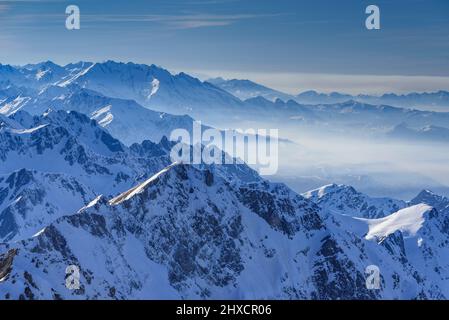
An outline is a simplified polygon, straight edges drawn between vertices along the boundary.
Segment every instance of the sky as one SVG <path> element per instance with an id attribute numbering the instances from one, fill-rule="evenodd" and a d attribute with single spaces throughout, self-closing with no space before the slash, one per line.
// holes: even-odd
<path id="1" fill-rule="evenodd" d="M 204 79 L 214 76 L 249 79 L 291 93 L 313 89 L 326 92 L 371 93 L 449 90 L 449 0 L 316 0 L 312 1 L 298 0 L 105 0 L 26 0 L 0 1 L 0 63 L 18 65 L 49 60 L 62 64 L 83 60 L 92 61 L 116 60 L 159 65 L 175 72 L 185 71 Z M 65 10 L 68 5 L 78 5 L 81 12 L 81 30 L 67 30 L 65 26 Z M 381 30 L 365 29 L 366 7 L 374 3 L 380 8 Z"/>

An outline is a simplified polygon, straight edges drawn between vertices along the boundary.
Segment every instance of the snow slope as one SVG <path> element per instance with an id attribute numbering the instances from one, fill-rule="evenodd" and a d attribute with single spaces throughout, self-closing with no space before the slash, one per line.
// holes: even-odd
<path id="1" fill-rule="evenodd" d="M 209 83 L 201 81 L 184 73 L 173 75 L 165 69 L 153 65 L 149 66 L 140 64 L 126 63 L 119 63 L 112 61 L 101 63 L 96 63 L 83 74 L 72 81 L 64 83 L 64 86 L 71 84 L 76 84 L 82 87 L 96 91 L 110 97 L 134 100 L 138 103 L 153 110 L 181 115 L 188 114 L 195 116 L 212 111 L 234 108 L 241 105 L 241 101 L 227 92 L 216 87 Z"/>
<path id="2" fill-rule="evenodd" d="M 159 141 L 164 136 L 169 136 L 174 129 L 183 128 L 191 133 L 194 120 L 188 116 L 176 116 L 165 113 L 153 111 L 143 107 L 132 100 L 127 100 L 107 97 L 99 93 L 76 86 L 64 87 L 54 86 L 50 86 L 43 90 L 35 97 L 30 98 L 19 107 L 12 110 L 0 109 L 7 115 L 13 114 L 20 110 L 28 112 L 34 115 L 40 115 L 49 109 L 58 110 L 75 111 L 88 115 L 91 119 L 95 120 L 112 134 L 126 144 L 139 143 L 145 140 Z"/>
<path id="3" fill-rule="evenodd" d="M 424 273 L 395 252 L 401 248 L 391 234 L 381 243 L 360 238 L 340 223 L 346 219 L 353 219 L 353 225 L 366 222 L 342 215 L 323 216 L 321 210 L 311 202 L 295 194 L 284 186 L 262 181 L 255 183 L 230 182 L 210 168 L 203 171 L 188 165 L 173 165 L 158 173 L 144 184 L 112 202 L 101 196 L 77 213 L 60 218 L 31 239 L 0 247 L 5 258 L 13 256 L 10 271 L 1 283 L 3 298 L 48 299 L 122 299 L 126 298 L 225 299 L 380 299 L 443 298 L 445 290 L 434 273 Z M 378 291 L 366 290 L 364 271 L 367 265 L 378 264 L 382 272 L 382 289 Z M 81 269 L 80 290 L 68 290 L 64 285 L 65 267 L 74 264 Z"/>
<path id="4" fill-rule="evenodd" d="M 94 191 L 78 182 L 76 178 L 62 174 L 56 173 L 46 173 L 22 169 L 14 172 L 8 175 L 0 175 L 0 239 L 6 242 L 29 238 L 43 227 L 49 224 L 64 214 L 68 214 L 76 211 L 90 201 L 95 195 Z"/>
<path id="5" fill-rule="evenodd" d="M 280 99 L 285 101 L 289 100 L 294 99 L 294 96 L 286 94 L 281 92 L 256 83 L 252 81 L 248 80 L 240 80 L 238 79 L 226 80 L 222 78 L 213 78 L 206 81 L 228 92 L 242 100 L 246 100 L 251 98 L 262 97 L 268 100 L 273 101 Z"/>
<path id="6" fill-rule="evenodd" d="M 185 74 L 172 75 L 167 71 L 154 66 L 109 62 L 96 64 L 79 63 L 61 67 L 48 62 L 16 68 L 0 65 L 0 107 L 3 113 L 0 117 L 0 281 L 0 299 L 207 299 L 447 299 L 449 295 L 449 200 L 425 190 L 409 203 L 386 198 L 373 198 L 358 192 L 350 186 L 331 185 L 299 195 L 283 185 L 264 180 L 243 163 L 221 166 L 172 164 L 168 156 L 173 143 L 163 137 L 172 127 L 188 128 L 189 116 L 174 116 L 146 109 L 153 106 L 177 112 L 203 115 L 205 111 L 234 118 L 272 115 L 273 120 L 282 123 L 332 124 L 350 126 L 362 123 L 374 127 L 395 124 L 405 119 L 408 123 L 435 124 L 448 122 L 448 114 L 416 111 L 351 101 L 332 105 L 304 106 L 294 101 L 268 100 L 262 97 L 251 98 L 243 102 L 211 84 L 202 82 Z M 68 265 L 77 265 L 81 272 L 81 289 L 69 290 L 65 287 L 65 271 Z M 381 272 L 381 289 L 373 290 L 366 289 L 366 266 L 377 265 Z"/>
<path id="7" fill-rule="evenodd" d="M 121 63 L 110 61 L 96 64 L 85 62 L 61 66 L 48 61 L 43 63 L 21 67 L 0 66 L 0 113 L 9 115 L 23 108 L 36 115 L 55 105 L 74 109 L 96 118 L 103 126 L 118 127 L 114 122 L 122 122 L 126 126 L 113 132 L 115 135 L 128 129 L 137 131 L 138 139 L 144 138 L 156 140 L 156 132 L 140 132 L 145 131 L 143 126 L 132 126 L 133 120 L 140 119 L 144 113 L 136 106 L 130 108 L 134 110 L 126 116 L 120 111 L 134 101 L 136 105 L 155 110 L 162 114 L 189 115 L 210 125 L 222 128 L 232 128 L 255 121 L 266 123 L 268 118 L 271 125 L 294 129 L 303 124 L 316 126 L 322 129 L 349 132 L 385 133 L 386 128 L 396 126 L 404 122 L 413 127 L 426 127 L 422 134 L 428 135 L 439 127 L 446 128 L 449 121 L 449 112 L 434 112 L 406 109 L 401 105 L 397 107 L 391 107 L 380 101 L 348 96 L 336 93 L 328 95 L 331 99 L 312 105 L 298 103 L 298 98 L 282 94 L 254 83 L 239 80 L 231 81 L 229 86 L 239 88 L 233 93 L 250 91 L 244 94 L 249 97 L 244 101 L 224 90 L 208 82 L 203 82 L 184 73 L 174 75 L 161 67 L 129 63 Z M 77 87 L 90 97 L 85 97 L 89 101 L 77 101 L 83 108 L 75 106 L 74 101 L 83 97 L 73 93 Z M 119 99 L 109 112 L 99 112 L 110 106 L 106 100 Z M 124 142 L 129 144 L 131 135 L 122 137 Z M 444 92 L 435 94 L 436 99 L 444 98 Z M 310 92 L 304 95 L 313 97 L 321 94 Z M 146 118 L 154 118 L 151 114 L 145 114 Z M 183 121 L 181 117 L 172 121 Z M 6 90 L 8 94 L 1 93 Z M 72 103 L 66 100 L 72 99 Z"/>
<path id="8" fill-rule="evenodd" d="M 441 127 L 430 125 L 420 128 L 416 129 L 408 127 L 405 123 L 401 123 L 393 128 L 389 131 L 387 133 L 388 136 L 393 138 L 406 140 L 407 141 L 424 141 L 432 143 L 441 142 L 445 143 L 449 143 L 449 129 L 445 127 Z"/>
<path id="9" fill-rule="evenodd" d="M 49 111 L 45 115 L 33 117 L 23 112 L 16 113 L 13 120 L 8 118 L 8 123 L 0 128 L 0 239 L 6 241 L 26 238 L 60 216 L 77 210 L 91 200 L 98 194 L 110 195 L 127 190 L 137 181 L 145 180 L 149 171 L 161 169 L 170 161 L 165 148 L 161 145 L 148 146 L 148 143 L 134 145 L 133 149 L 129 149 L 114 138 L 94 121 L 83 115 L 73 111 Z M 133 150 L 140 150 L 140 155 Z M 164 145 L 169 142 L 164 140 Z"/>
<path id="10" fill-rule="evenodd" d="M 74 212 L 99 194 L 110 196 L 126 191 L 135 184 L 147 180 L 153 171 L 161 170 L 170 163 L 170 153 L 173 143 L 164 138 L 157 144 L 147 140 L 139 144 L 135 143 L 128 148 L 112 136 L 94 121 L 82 114 L 72 111 L 48 111 L 44 115 L 33 117 L 22 111 L 13 115 L 0 129 L 0 198 L 2 203 L 0 207 L 0 240 L 7 241 L 21 239 L 38 231 L 54 219 L 70 212 Z M 260 179 L 255 171 L 246 166 L 223 165 L 217 168 L 217 174 L 225 176 L 231 181 L 256 181 Z M 20 188 L 10 181 L 20 172 Z M 45 216 L 36 216 L 36 222 L 29 222 L 35 212 Z"/>
<path id="11" fill-rule="evenodd" d="M 406 237 L 414 237 L 422 227 L 425 221 L 425 215 L 432 211 L 433 207 L 423 204 L 417 205 L 403 209 L 384 218 L 372 220 L 368 222 L 369 230 L 366 236 L 367 240 L 376 239 L 384 239 L 399 230 Z"/>

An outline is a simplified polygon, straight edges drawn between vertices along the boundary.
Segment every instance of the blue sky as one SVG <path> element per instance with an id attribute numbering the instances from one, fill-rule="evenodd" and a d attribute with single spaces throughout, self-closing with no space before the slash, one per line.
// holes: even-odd
<path id="1" fill-rule="evenodd" d="M 203 77 L 219 75 L 248 78 L 288 91 L 316 88 L 324 91 L 339 90 L 351 91 L 357 83 L 360 91 L 401 91 L 449 88 L 449 44 L 449 1 L 445 0 L 313 0 L 127 0 L 102 0 L 0 1 L 0 63 L 19 64 L 49 60 L 63 64 L 80 60 L 99 61 L 110 59 L 160 65 L 174 71 L 187 71 Z M 81 30 L 69 31 L 65 29 L 65 7 L 70 4 L 79 5 L 81 12 Z M 381 30 L 368 31 L 364 26 L 366 16 L 365 9 L 368 4 L 377 4 L 381 11 Z"/>

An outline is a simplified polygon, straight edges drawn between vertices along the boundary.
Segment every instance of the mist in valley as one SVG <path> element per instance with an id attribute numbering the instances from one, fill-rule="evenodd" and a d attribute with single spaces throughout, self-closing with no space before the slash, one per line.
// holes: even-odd
<path id="1" fill-rule="evenodd" d="M 297 192 L 302 193 L 331 183 L 351 185 L 359 191 L 375 197 L 391 197 L 405 200 L 409 200 L 416 196 L 422 189 L 427 189 L 443 195 L 449 195 L 449 143 L 426 141 L 417 141 L 406 139 L 393 139 L 380 134 L 359 130 L 347 130 L 347 134 L 336 128 L 330 128 L 299 126 L 293 128 L 286 126 L 279 128 L 279 138 L 278 169 L 275 175 L 265 176 L 268 180 L 285 183 Z M 250 124 L 266 128 L 271 128 L 269 123 Z"/>
<path id="2" fill-rule="evenodd" d="M 312 188 L 316 188 L 324 184 L 334 183 L 351 185 L 360 191 L 373 196 L 386 196 L 409 200 L 415 196 L 423 189 L 428 189 L 449 196 L 449 145 L 442 143 L 434 143 L 403 141 L 385 139 L 361 138 L 346 136 L 333 136 L 329 134 L 315 135 L 308 135 L 304 133 L 289 146 L 281 143 L 279 151 L 279 170 L 274 180 L 283 181 L 300 193 Z"/>

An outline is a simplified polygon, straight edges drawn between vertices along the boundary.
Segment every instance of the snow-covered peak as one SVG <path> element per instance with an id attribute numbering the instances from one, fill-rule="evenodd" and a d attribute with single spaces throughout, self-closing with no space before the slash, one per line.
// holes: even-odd
<path id="1" fill-rule="evenodd" d="M 168 165 L 169 157 L 163 152 L 155 154 L 133 152 L 119 142 L 94 121 L 83 115 L 73 111 L 60 111 L 48 111 L 44 116 L 31 117 L 22 111 L 14 115 L 15 119 L 27 125 L 19 130 L 9 127 L 0 130 L 0 240 L 20 239 L 25 236 L 35 234 L 48 223 L 64 214 L 76 211 L 94 198 L 95 193 L 108 196 L 127 190 L 136 183 L 148 179 L 147 175 L 160 170 Z M 162 146 L 155 145 L 160 150 L 164 150 Z"/>
<path id="2" fill-rule="evenodd" d="M 304 193 L 303 196 L 313 201 L 318 201 L 325 196 L 331 193 L 340 192 L 345 192 L 353 194 L 356 192 L 355 189 L 350 186 L 334 184 L 330 184 L 321 187 Z"/>
<path id="3" fill-rule="evenodd" d="M 71 63 L 64 66 L 65 69 L 72 71 L 77 70 L 75 71 L 82 70 L 88 68 L 94 64 L 95 63 L 83 61 L 82 61 L 75 63 Z"/>
<path id="4" fill-rule="evenodd" d="M 174 129 L 181 128 L 191 131 L 194 120 L 188 116 L 175 116 L 170 114 L 153 111 L 146 108 L 131 100 L 108 97 L 100 93 L 75 85 L 71 85 L 66 87 L 54 86 L 50 86 L 43 90 L 35 97 L 30 98 L 14 107 L 14 113 L 23 110 L 35 115 L 40 115 L 50 109 L 57 111 L 59 110 L 74 111 L 87 115 L 101 126 L 107 129 L 114 137 L 118 138 L 127 145 L 134 143 L 139 143 L 145 140 L 159 141 L 164 136 L 169 136 Z"/>
<path id="5" fill-rule="evenodd" d="M 448 210 L 449 213 L 449 199 L 445 197 L 438 195 L 433 192 L 429 190 L 423 190 L 414 198 L 410 201 L 410 204 L 413 205 L 424 203 L 433 207 L 440 211 L 443 211 Z"/>
<path id="6" fill-rule="evenodd" d="M 47 173 L 22 169 L 8 174 L 0 174 L 0 242 L 10 242 L 28 238 L 34 235 L 40 230 L 64 214 L 76 211 L 79 207 L 84 205 L 88 201 L 95 195 L 92 189 L 83 184 L 76 178 L 69 175 L 58 173 Z"/>
<path id="7" fill-rule="evenodd" d="M 327 211 L 329 211 L 356 217 L 373 218 L 378 218 L 383 217 L 397 211 L 402 208 L 406 207 L 406 203 L 403 201 L 386 198 L 373 198 L 359 192 L 352 187 L 344 185 L 330 184 L 303 194 L 304 197 L 314 202 Z"/>
<path id="8" fill-rule="evenodd" d="M 60 69 L 64 69 L 61 66 L 49 60 L 35 64 L 30 64 L 26 65 L 23 67 L 24 69 L 33 70 L 41 70 Z"/>
<path id="9" fill-rule="evenodd" d="M 125 147 L 120 142 L 99 126 L 96 122 L 85 115 L 74 111 L 67 111 L 60 110 L 47 112 L 41 118 L 43 123 L 49 122 L 50 124 L 63 127 L 71 133 L 75 137 L 87 145 L 92 147 L 103 153 L 107 150 L 107 152 L 123 152 Z"/>
<path id="10" fill-rule="evenodd" d="M 321 219 L 318 207 L 283 186 L 266 183 L 232 185 L 212 169 L 201 170 L 189 165 L 178 165 L 159 171 L 158 175 L 133 188 L 116 202 L 106 202 L 104 197 L 98 197 L 77 213 L 58 218 L 31 239 L 15 244 L 16 252 L 0 246 L 0 259 L 6 255 L 14 262 L 2 282 L 2 293 L 8 294 L 8 298 L 56 298 L 148 299 L 153 297 L 211 299 L 229 298 L 250 299 L 276 298 L 283 299 L 377 299 L 444 298 L 447 292 L 438 273 L 429 268 L 434 259 L 423 260 L 430 266 L 412 265 L 407 262 L 409 251 L 391 250 L 400 246 L 401 234 L 385 245 L 358 236 L 351 231 L 352 225 Z M 426 220 L 425 208 L 416 208 L 422 215 L 411 213 L 409 219 L 393 217 L 391 223 L 373 230 L 382 235 L 387 234 L 395 229 L 392 225 L 399 225 L 402 230 L 414 232 L 422 217 Z M 78 266 L 81 271 L 81 290 L 68 291 L 64 286 L 64 274 L 56 272 L 71 264 Z M 382 271 L 382 290 L 368 290 L 365 286 L 364 269 L 375 261 Z M 440 261 L 442 251 L 433 256 Z M 395 252 L 405 252 L 403 256 L 394 256 Z M 259 277 L 262 265 L 264 278 Z M 359 223 L 366 224 L 365 219 L 358 219 Z M 425 247 L 428 238 L 420 243 Z"/>
<path id="11" fill-rule="evenodd" d="M 367 220 L 369 230 L 366 236 L 367 241 L 375 239 L 381 241 L 397 231 L 401 231 L 404 237 L 414 237 L 422 227 L 425 221 L 429 219 L 429 214 L 435 209 L 430 206 L 425 204 L 420 204 L 403 209 L 395 213 L 383 218 L 370 220 Z"/>
<path id="12" fill-rule="evenodd" d="M 198 114 L 208 110 L 202 108 L 232 107 L 239 106 L 241 101 L 225 91 L 182 72 L 174 75 L 159 66 L 129 63 L 122 63 L 111 61 L 101 63 L 97 63 L 85 69 L 82 73 L 61 85 L 75 84 L 101 93 L 109 97 L 133 100 L 144 106 L 155 110 L 179 114 L 187 114 L 194 110 Z"/>
<path id="13" fill-rule="evenodd" d="M 0 131 L 0 148 L 1 152 L 0 159 L 0 172 L 6 172 L 26 168 L 54 172 L 67 172 L 80 169 L 90 174 L 110 173 L 114 168 L 106 168 L 121 159 L 113 159 L 115 154 L 124 153 L 128 149 L 95 122 L 84 115 L 73 111 L 68 112 L 59 110 L 46 112 L 45 115 L 32 117 L 22 112 L 15 117 L 23 127 L 18 129 L 9 129 L 5 131 Z M 71 168 L 73 166 L 78 168 Z"/>

